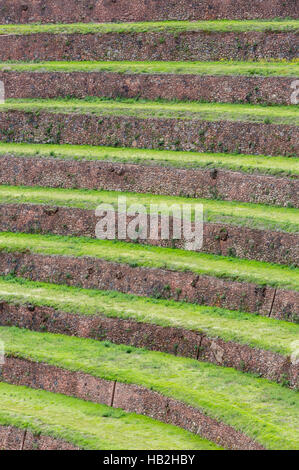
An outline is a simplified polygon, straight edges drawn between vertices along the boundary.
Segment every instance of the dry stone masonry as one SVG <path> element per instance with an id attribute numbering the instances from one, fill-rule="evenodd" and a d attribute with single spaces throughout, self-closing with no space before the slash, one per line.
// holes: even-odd
<path id="1" fill-rule="evenodd" d="M 292 208 L 296 225 L 299 206 L 298 172 L 294 169 L 299 156 L 299 126 L 289 120 L 271 121 L 271 106 L 279 107 L 282 116 L 297 105 L 297 72 L 285 74 L 276 72 L 218 73 L 227 61 L 253 62 L 275 60 L 281 65 L 291 61 L 295 71 L 298 58 L 298 32 L 295 27 L 278 32 L 276 19 L 295 20 L 299 17 L 298 0 L 92 0 L 2 0 L 0 6 L 0 25 L 7 27 L 0 35 L 0 80 L 5 89 L 5 104 L 0 106 L 0 145 L 26 143 L 33 149 L 24 156 L 12 148 L 0 154 L 0 185 L 19 187 L 68 189 L 75 196 L 75 189 L 116 191 L 228 201 L 235 204 L 248 203 L 263 204 L 265 213 L 275 207 Z M 299 321 L 299 290 L 276 287 L 271 279 L 262 278 L 257 282 L 241 281 L 233 271 L 227 276 L 197 274 L 191 270 L 168 269 L 125 260 L 59 253 L 13 248 L 3 242 L 0 257 L 1 282 L 15 282 L 15 278 L 67 286 L 127 293 L 149 298 L 150 303 L 160 298 L 239 311 L 240 319 L 247 312 L 259 322 L 272 322 L 294 329 Z M 275 387 L 286 386 L 295 403 L 298 388 L 299 362 L 295 352 L 289 356 L 239 341 L 227 340 L 202 330 L 157 325 L 149 319 L 141 323 L 132 318 L 106 316 L 99 305 L 96 314 L 83 316 L 69 298 L 72 310 L 65 311 L 44 305 L 4 298 L 0 295 L 0 329 L 19 328 L 20 337 L 28 329 L 39 335 L 58 334 L 126 345 L 162 352 L 183 361 L 189 360 L 207 362 L 213 367 L 238 369 L 238 374 L 254 373 L 262 391 L 267 379 Z M 53 401 L 57 393 L 147 416 L 182 428 L 232 450 L 263 450 L 268 447 L 252 437 L 261 435 L 253 429 L 250 438 L 234 418 L 215 419 L 196 405 L 190 406 L 174 397 L 116 378 L 110 381 L 100 377 L 51 365 L 51 357 L 41 363 L 31 359 L 28 344 L 28 356 L 5 354 L 4 364 L 0 366 L 0 380 L 9 384 L 53 392 Z M 287 266 L 298 276 L 299 254 L 298 233 L 255 225 L 213 219 L 205 223 L 202 252 L 244 259 L 276 263 L 282 275 Z M 49 234 L 68 236 L 69 243 L 79 237 L 95 238 L 96 215 L 91 209 L 58 203 L 45 204 L 17 199 L 0 203 L 0 231 L 12 238 L 17 233 L 35 233 L 44 238 Z M 265 119 L 245 116 L 241 120 L 223 113 L 218 120 L 203 115 L 145 114 L 138 112 L 77 109 L 46 109 L 43 99 L 66 98 L 71 107 L 72 97 L 92 101 L 92 97 L 108 98 L 116 103 L 121 99 L 168 100 L 230 103 L 232 111 L 246 104 L 254 111 L 264 106 L 268 113 Z M 138 149 L 151 149 L 224 154 L 223 158 L 239 158 L 240 167 L 189 166 L 183 161 L 177 166 L 165 165 L 158 161 L 110 161 L 106 158 L 83 159 L 43 156 L 38 144 L 58 144 L 62 151 L 70 144 L 87 147 L 93 156 L 92 146 Z M 149 61 L 148 68 L 154 61 L 217 62 L 217 73 L 144 72 L 92 69 L 68 70 L 68 61 Z M 37 435 L 28 427 L 16 426 L 15 422 L 0 424 L 0 450 L 81 450 L 66 439 L 58 439 L 43 432 Z M 87 23 L 122 23 L 145 22 L 226 20 L 226 30 L 192 30 L 192 24 L 175 32 L 169 29 L 128 31 L 94 32 L 86 29 Z M 271 29 L 232 30 L 229 20 L 272 20 Z M 149 246 L 184 249 L 185 238 L 176 243 L 158 238 L 144 240 L 142 249 L 150 253 Z M 242 165 L 247 156 L 263 156 L 269 171 L 256 168 L 249 174 Z M 39 61 L 64 61 L 64 69 L 32 69 Z M 85 23 L 81 29 L 50 31 L 43 27 L 58 24 Z M 40 100 L 43 107 L 12 107 L 16 100 Z M 14 25 L 27 25 L 40 23 L 39 31 L 9 30 Z M 279 174 L 270 170 L 277 158 L 286 171 Z M 275 413 L 272 398 L 267 390 L 264 399 L 269 401 L 268 414 Z M 271 438 L 279 440 L 278 424 L 267 431 Z M 240 398 L 239 411 L 246 415 L 251 405 L 244 409 Z M 276 421 L 288 421 L 289 416 L 274 416 Z M 13 63 L 26 62 L 24 69 L 14 67 Z M 222 311 L 228 326 L 230 312 Z M 259 416 L 261 429 L 269 424 Z M 292 172 L 288 172 L 289 161 L 293 163 Z"/>

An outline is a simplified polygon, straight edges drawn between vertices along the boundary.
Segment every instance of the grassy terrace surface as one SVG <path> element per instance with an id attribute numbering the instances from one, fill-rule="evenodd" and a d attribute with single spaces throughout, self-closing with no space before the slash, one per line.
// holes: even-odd
<path id="1" fill-rule="evenodd" d="M 0 336 L 7 346 L 6 353 L 76 371 L 82 371 L 109 380 L 114 380 L 144 386 L 195 407 L 212 417 L 224 422 L 243 432 L 269 449 L 299 449 L 299 397 L 297 393 L 281 386 L 232 369 L 217 366 L 193 360 L 121 345 L 117 346 L 111 343 L 46 333 L 38 333 L 11 327 L 1 327 Z"/>
<path id="2" fill-rule="evenodd" d="M 85 256 L 103 259 L 109 261 L 129 264 L 132 268 L 137 266 L 155 268 L 162 268 L 179 271 L 190 271 L 197 274 L 208 275 L 242 281 L 256 283 L 260 285 L 266 285 L 293 290 L 299 290 L 299 268 L 296 268 L 257 261 L 239 259 L 169 248 L 163 248 L 151 246 L 143 246 L 130 243 L 90 239 L 82 237 L 66 237 L 51 235 L 43 235 L 2 232 L 0 236 L 0 251 L 13 252 L 21 252 L 29 250 L 33 253 L 48 255 L 54 255 L 80 257 Z"/>
<path id="3" fill-rule="evenodd" d="M 80 145 L 70 145 L 15 143 L 4 143 L 0 142 L 0 157 L 4 155 L 11 154 L 22 157 L 46 157 L 64 159 L 121 162 L 175 167 L 182 168 L 222 168 L 241 171 L 251 173 L 259 172 L 263 174 L 271 174 L 284 176 L 299 176 L 299 158 L 292 158 L 275 156 L 275 157 L 259 155 L 229 154 L 219 153 L 204 153 L 181 151 L 153 150 L 146 149 L 120 148 Z"/>
<path id="4" fill-rule="evenodd" d="M 277 105 L 269 107 L 261 105 L 221 103 L 179 102 L 158 100 L 156 101 L 129 99 L 115 99 L 92 97 L 88 97 L 85 99 L 10 99 L 6 100 L 5 104 L 0 105 L 0 111 L 16 110 L 28 112 L 43 112 L 64 113 L 93 114 L 101 116 L 105 115 L 124 116 L 132 116 L 146 119 L 153 118 L 196 119 L 200 120 L 215 121 L 227 120 L 232 121 L 241 121 L 257 123 L 278 124 L 299 125 L 299 116 L 296 106 L 281 106 Z"/>
<path id="5" fill-rule="evenodd" d="M 96 450 L 127 450 L 129 445 L 130 450 L 149 449 L 171 449 L 215 450 L 220 449 L 217 445 L 174 426 L 165 424 L 144 416 L 124 412 L 124 411 L 62 395 L 23 387 L 0 383 L 1 400 L 0 405 L 0 425 L 16 427 L 26 429 L 36 434 L 48 435 L 72 443 L 81 448 Z"/>
<path id="6" fill-rule="evenodd" d="M 21 278 L 0 277 L 0 300 L 16 304 L 28 304 L 51 307 L 58 311 L 89 316 L 100 314 L 113 318 L 131 319 L 143 323 L 149 323 L 165 327 L 179 327 L 196 331 L 204 331 L 210 337 L 219 337 L 226 341 L 233 341 L 253 347 L 271 351 L 287 356 L 299 357 L 298 343 L 299 325 L 282 321 L 224 309 L 165 300 L 145 298 L 122 293 L 78 288 L 61 285 L 28 281 Z"/>
<path id="7" fill-rule="evenodd" d="M 151 204 L 166 204 L 170 207 L 174 204 L 178 204 L 182 207 L 183 204 L 203 204 L 204 212 L 204 220 L 211 222 L 228 222 L 237 225 L 259 228 L 263 229 L 266 228 L 290 232 L 299 232 L 299 212 L 297 209 L 256 204 L 231 202 L 216 200 L 188 198 L 124 192 L 88 190 L 80 189 L 62 189 L 39 187 L 24 187 L 0 185 L 0 204 L 18 204 L 22 203 L 54 205 L 58 206 L 79 208 L 91 210 L 95 210 L 99 204 L 104 203 L 111 204 L 117 210 L 119 197 L 127 197 L 127 207 L 133 204 L 142 204 L 149 214 Z M 167 216 L 167 210 L 161 212 Z"/>
<path id="8" fill-rule="evenodd" d="M 122 73 L 145 74 L 186 74 L 209 75 L 237 75 L 254 76 L 258 75 L 263 76 L 299 76 L 299 61 L 295 60 L 290 62 L 284 61 L 264 61 L 254 62 L 230 61 L 208 62 L 193 62 L 139 61 L 103 61 L 59 62 L 52 61 L 46 62 L 30 63 L 26 62 L 12 63 L 0 63 L 0 71 L 37 72 L 105 72 Z"/>
<path id="9" fill-rule="evenodd" d="M 228 120 L 235 121 L 261 122 L 281 124 L 299 125 L 299 118 L 296 107 L 284 106 L 274 106 L 268 107 L 260 105 L 220 103 L 212 103 L 157 101 L 126 99 L 117 99 L 115 100 L 107 98 L 88 97 L 84 99 L 8 99 L 5 104 L 0 105 L 0 111 L 13 110 L 20 110 L 29 112 L 40 111 L 71 113 L 77 113 L 81 114 L 88 113 L 101 115 L 132 116 L 143 118 L 202 119 L 210 121 Z"/>
<path id="10" fill-rule="evenodd" d="M 244 32 L 251 31 L 274 32 L 296 32 L 299 28 L 299 20 L 287 19 L 275 19 L 273 20 L 226 20 L 204 21 L 171 21 L 149 22 L 119 23 L 90 23 L 60 24 L 22 24 L 0 25 L 0 34 L 8 35 L 9 34 L 30 34 L 43 33 L 64 34 L 79 33 L 83 34 L 94 33 L 100 34 L 107 33 L 141 33 L 146 32 L 177 33 L 191 31 L 222 32 Z"/>

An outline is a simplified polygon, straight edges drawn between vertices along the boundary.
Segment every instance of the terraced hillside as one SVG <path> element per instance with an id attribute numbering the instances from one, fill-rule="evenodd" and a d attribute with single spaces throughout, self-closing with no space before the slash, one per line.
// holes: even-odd
<path id="1" fill-rule="evenodd" d="M 5 101 L 0 107 L 0 351 L 4 351 L 0 388 L 0 449 L 19 450 L 47 449 L 140 450 L 299 450 L 299 236 L 298 1 L 173 1 L 165 7 L 162 2 L 137 0 L 64 2 L 57 0 L 27 2 L 16 0 L 0 2 L 0 78 L 5 90 Z M 203 207 L 203 245 L 191 245 L 182 218 L 176 227 L 177 217 L 189 205 L 193 205 L 189 230 L 196 232 L 198 219 L 194 207 Z M 99 238 L 99 222 L 108 214 L 118 225 L 105 240 Z M 153 204 L 156 208 L 157 231 L 152 231 Z M 169 215 L 171 220 L 166 237 L 162 230 Z"/>

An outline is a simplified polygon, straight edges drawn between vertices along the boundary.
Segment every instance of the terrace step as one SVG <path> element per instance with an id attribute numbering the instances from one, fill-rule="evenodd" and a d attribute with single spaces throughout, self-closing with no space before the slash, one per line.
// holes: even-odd
<path id="1" fill-rule="evenodd" d="M 0 140 L 5 142 L 22 142 L 98 145 L 109 145 L 127 147 L 179 150 L 238 152 L 239 153 L 295 156 L 299 154 L 299 123 L 296 107 L 268 106 L 217 103 L 209 104 L 195 102 L 185 103 L 146 101 L 138 101 L 123 99 L 117 101 L 90 97 L 90 100 L 8 100 L 4 105 L 0 105 Z"/>
<path id="2" fill-rule="evenodd" d="M 241 372 L 184 358 L 170 356 L 162 353 L 114 345 L 110 343 L 16 329 L 0 327 L 1 337 L 8 345 L 6 359 L 3 369 L 3 380 L 9 383 L 24 385 L 111 405 L 129 412 L 148 414 L 155 418 L 181 427 L 211 440 L 226 448 L 239 449 L 285 448 L 290 445 L 292 449 L 298 448 L 298 433 L 296 429 L 298 394 L 294 391 Z M 269 397 L 265 404 L 265 396 Z"/>
<path id="3" fill-rule="evenodd" d="M 298 266 L 299 262 L 298 241 L 299 221 L 297 212 L 293 209 L 277 208 L 268 206 L 225 203 L 224 201 L 212 201 L 200 199 L 164 197 L 147 194 L 99 191 L 71 190 L 31 187 L 0 186 L 0 206 L 1 210 L 0 231 L 31 233 L 66 235 L 96 238 L 96 227 L 100 218 L 94 213 L 99 204 L 109 204 L 115 211 L 116 228 L 114 237 L 119 238 L 117 223 L 119 219 L 118 202 L 120 197 L 126 197 L 126 207 L 136 204 L 143 205 L 147 215 L 147 223 L 142 232 L 137 232 L 134 240 L 126 236 L 125 241 L 151 245 L 185 249 L 187 241 L 183 234 L 183 225 L 180 221 L 181 237 L 175 239 L 173 232 L 173 216 L 172 207 L 179 207 L 181 211 L 184 204 L 191 204 L 193 208 L 199 203 L 203 205 L 203 247 L 193 247 L 196 251 L 226 255 L 233 254 L 238 257 Z M 151 234 L 150 206 L 155 204 L 161 208 L 158 223 L 159 228 L 156 239 Z M 162 238 L 161 229 L 163 215 L 170 218 L 168 239 Z M 127 216 L 125 222 L 126 234 L 129 225 L 136 216 Z M 195 234 L 195 226 L 192 222 L 191 227 Z"/>
<path id="4" fill-rule="evenodd" d="M 53 445 L 60 448 L 66 445 L 66 449 L 110 450 L 114 449 L 123 450 L 145 450 L 164 449 L 163 445 L 171 451 L 175 446 L 179 451 L 190 447 L 195 450 L 217 450 L 221 447 L 172 425 L 162 423 L 148 417 L 125 412 L 106 405 L 94 403 L 40 390 L 35 390 L 25 387 L 0 383 L 1 396 L 0 413 L 0 438 L 8 449 L 29 450 L 34 445 L 40 445 L 45 450 L 52 450 Z M 11 435 L 7 435 L 7 430 L 11 431 Z M 35 437 L 41 432 L 41 438 Z M 57 389 L 62 387 L 60 381 Z M 32 443 L 32 434 L 35 436 Z M 23 438 L 24 442 L 19 442 Z"/>
<path id="5" fill-rule="evenodd" d="M 152 100 L 157 99 L 203 101 L 209 102 L 244 103 L 291 105 L 295 103 L 294 91 L 295 81 L 299 74 L 296 62 L 265 64 L 248 63 L 234 64 L 218 62 L 214 63 L 205 62 L 195 63 L 131 62 L 82 62 L 78 63 L 58 62 L 50 63 L 44 62 L 37 64 L 0 64 L 0 79 L 5 85 L 5 98 L 51 98 L 72 96 L 78 98 L 89 96 L 108 97 L 112 98 L 123 97 L 127 98 L 138 97 Z M 289 75 L 279 76 L 284 73 Z"/>
<path id="6" fill-rule="evenodd" d="M 191 358 L 257 374 L 272 381 L 282 382 L 294 388 L 299 387 L 298 378 L 299 367 L 295 345 L 299 327 L 290 323 L 222 309 L 163 300 L 156 300 L 112 292 L 82 289 L 60 285 L 27 281 L 22 278 L 0 278 L 0 326 L 15 326 L 26 329 L 108 341 L 118 344 L 124 344 Z"/>
<path id="7" fill-rule="evenodd" d="M 93 147 L 90 148 L 90 155 L 84 153 L 79 146 L 57 146 L 45 145 L 41 146 L 41 154 L 35 154 L 35 149 L 40 147 L 36 144 L 29 147 L 0 144 L 0 184 L 35 186 L 54 188 L 101 190 L 161 194 L 168 196 L 175 196 L 211 199 L 276 205 L 288 207 L 298 207 L 298 189 L 299 159 L 242 156 L 234 155 L 201 154 L 193 152 L 157 151 Z M 72 150 L 73 155 L 68 157 L 68 150 Z M 288 177 L 278 176 L 285 173 Z M 266 175 L 272 172 L 276 175 Z M 21 155 L 24 148 L 25 155 Z"/>
<path id="8" fill-rule="evenodd" d="M 235 256 L 239 258 L 252 259 L 274 263 L 287 264 L 298 267 L 299 258 L 298 251 L 298 234 L 287 233 L 264 230 L 259 230 L 226 223 L 204 223 L 203 234 L 204 243 L 202 248 L 192 248 L 195 251 L 226 256 Z M 1 216 L 0 231 L 31 233 L 66 235 L 96 238 L 95 230 L 98 220 L 93 211 L 76 208 L 33 204 L 0 204 Z M 172 217 L 170 223 L 170 240 L 161 239 L 161 233 L 156 240 L 149 237 L 144 240 L 136 236 L 135 242 L 148 245 L 185 249 L 187 241 L 184 237 L 176 241 L 172 235 Z M 133 219 L 132 217 L 127 220 L 126 229 Z M 116 222 L 119 218 L 119 213 L 115 212 Z M 134 241 L 127 237 L 126 242 Z M 193 232 L 195 225 L 190 225 Z M 150 225 L 150 220 L 148 216 L 148 228 Z M 116 231 L 116 241 L 119 235 Z"/>
<path id="9" fill-rule="evenodd" d="M 298 284 L 298 269 L 255 261 L 224 257 L 175 249 L 139 245 L 130 243 L 48 235 L 38 235 L 2 233 L 0 239 L 1 275 L 13 274 L 34 280 L 71 285 L 94 289 L 115 290 L 138 295 L 189 301 L 193 303 L 210 305 L 264 315 L 296 322 L 298 318 L 299 305 Z"/>
<path id="10" fill-rule="evenodd" d="M 67 4 L 62 0 L 51 0 L 46 2 L 39 0 L 28 2 L 21 0 L 1 0 L 0 23 L 21 23 L 40 22 L 44 23 L 93 22 L 166 20 L 196 20 L 201 19 L 206 20 L 223 18 L 232 19 L 248 19 L 257 18 L 298 17 L 298 5 L 296 0 L 289 0 L 285 3 L 278 0 L 268 0 L 261 2 L 257 0 L 231 0 L 224 2 L 220 0 L 212 0 L 208 2 L 202 0 L 195 2 L 191 0 L 174 0 L 166 5 L 162 2 L 143 0 L 99 0 L 91 0 L 87 2 L 83 0 L 68 0 Z"/>
<path id="11" fill-rule="evenodd" d="M 292 178 L 299 178 L 299 159 L 276 156 L 254 155 L 219 153 L 186 152 L 182 151 L 138 149 L 134 148 L 125 148 L 79 145 L 12 143 L 0 142 L 0 157 L 25 157 L 35 159 L 31 166 L 37 166 L 36 160 L 59 160 L 71 162 L 104 162 L 119 164 L 138 164 L 152 167 L 152 172 L 155 166 L 171 168 L 191 169 L 224 169 L 243 172 L 249 175 L 258 174 L 265 175 L 286 176 Z M 76 183 L 77 187 L 84 177 L 84 173 L 89 172 L 87 167 L 80 175 L 80 179 Z M 97 189 L 99 186 L 87 186 L 87 179 L 82 186 L 88 189 Z M 61 183 L 67 179 L 67 174 L 64 174 Z M 175 191 L 175 185 L 172 189 L 172 195 Z M 14 165 L 18 165 L 17 160 L 14 160 Z M 165 180 L 162 187 L 166 186 Z M 89 178 L 93 178 L 90 173 Z M 51 169 L 50 173 L 55 170 Z"/>
<path id="12" fill-rule="evenodd" d="M 222 60 L 255 61 L 263 59 L 271 60 L 276 59 L 292 60 L 297 58 L 298 40 L 298 21 L 283 20 L 274 22 L 246 22 L 242 21 L 228 24 L 222 21 L 214 22 L 141 23 L 70 25 L 12 25 L 0 26 L 0 61 L 128 61 L 217 61 Z"/>
<path id="13" fill-rule="evenodd" d="M 11 425 L 0 425 L 0 450 L 12 450 L 16 451 L 25 450 L 79 450 L 79 448 L 72 444 L 62 439 L 52 438 L 54 437 L 44 434 L 38 435 L 26 429 L 22 429 Z"/>

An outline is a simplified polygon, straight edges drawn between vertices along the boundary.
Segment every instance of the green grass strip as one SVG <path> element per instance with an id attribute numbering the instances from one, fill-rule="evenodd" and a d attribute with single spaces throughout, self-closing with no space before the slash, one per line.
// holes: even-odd
<path id="1" fill-rule="evenodd" d="M 147 33 L 145 32 L 177 33 L 190 31 L 223 32 L 245 32 L 250 31 L 273 32 L 296 32 L 299 28 L 299 21 L 292 19 L 275 19 L 273 20 L 226 20 L 204 21 L 170 21 L 148 22 L 118 23 L 86 23 L 64 24 L 22 24 L 0 25 L 0 34 L 8 35 L 9 34 L 17 34 L 24 35 L 40 33 L 65 34 L 77 33 L 82 34 L 86 34 L 90 33 L 94 34 L 117 33 Z"/>
<path id="2" fill-rule="evenodd" d="M 0 63 L 0 71 L 35 72 L 108 72 L 126 74 L 185 74 L 208 75 L 234 75 L 257 76 L 282 76 L 286 77 L 290 76 L 295 77 L 299 77 L 299 61 L 263 61 L 256 62 L 229 61 L 201 62 L 199 61 L 191 62 L 142 61 L 83 61 L 79 62 L 73 61 L 67 62 L 61 61 L 22 62 L 16 63 L 12 62 Z"/>
<path id="3" fill-rule="evenodd" d="M 102 203 L 111 204 L 117 212 L 118 206 L 118 197 L 127 197 L 127 207 L 133 204 L 139 204 L 143 205 L 149 214 L 151 204 L 161 205 L 166 203 L 169 208 L 174 204 L 182 206 L 184 204 L 203 204 L 204 212 L 204 220 L 211 222 L 228 222 L 235 225 L 259 228 L 262 229 L 268 228 L 290 232 L 299 232 L 299 210 L 291 208 L 280 207 L 258 204 L 231 202 L 216 200 L 190 198 L 126 192 L 89 190 L 79 189 L 69 189 L 37 187 L 25 187 L 0 185 L 0 204 L 18 204 L 22 203 L 54 205 L 64 207 L 78 208 L 90 210 L 94 210 Z M 161 210 L 161 214 L 168 215 L 167 211 Z"/>
<path id="4" fill-rule="evenodd" d="M 123 242 L 90 239 L 82 237 L 66 237 L 54 235 L 44 235 L 2 232 L 0 236 L 0 250 L 8 252 L 25 251 L 29 250 L 33 253 L 39 254 L 80 257 L 84 256 L 98 258 L 113 262 L 126 263 L 133 267 L 140 266 L 151 268 L 163 268 L 178 271 L 187 271 L 202 275 L 209 275 L 217 277 L 266 285 L 293 290 L 299 290 L 299 268 L 295 268 L 284 265 L 277 265 L 264 262 L 219 256 L 176 249 L 141 245 Z"/>
<path id="5" fill-rule="evenodd" d="M 145 119 L 155 118 L 164 119 L 168 118 L 179 119 L 215 121 L 220 121 L 224 120 L 250 122 L 255 123 L 299 125 L 299 115 L 296 106 L 282 106 L 278 105 L 268 106 L 248 104 L 213 103 L 187 102 L 181 102 L 157 100 L 156 101 L 129 99 L 115 99 L 92 97 L 81 99 L 7 99 L 5 103 L 0 105 L 0 112 L 14 110 L 29 112 L 41 112 L 64 113 L 93 114 L 101 116 L 130 116 Z"/>
<path id="6" fill-rule="evenodd" d="M 63 144 L 65 145 L 47 144 L 15 143 L 6 143 L 0 142 L 0 156 L 10 154 L 22 157 L 47 157 L 63 159 L 133 163 L 151 165 L 168 166 L 182 168 L 223 168 L 251 173 L 258 172 L 265 174 L 270 174 L 284 176 L 299 176 L 299 159 L 280 156 L 270 157 L 272 156 L 235 154 L 213 153 L 204 153 L 181 151 L 155 150 L 127 148 L 102 147 L 96 146 Z"/>
<path id="7" fill-rule="evenodd" d="M 299 357 L 298 342 L 299 325 L 292 323 L 215 307 L 203 306 L 169 300 L 154 299 L 111 291 L 103 291 L 92 289 L 83 289 L 76 287 L 29 281 L 21 278 L 7 277 L 0 277 L 0 300 L 22 305 L 28 303 L 41 307 L 45 306 L 69 313 L 91 316 L 99 314 L 112 318 L 131 319 L 141 323 L 148 323 L 165 327 L 174 327 L 206 333 L 209 337 L 220 338 L 226 341 L 232 341 L 252 347 L 270 351 L 294 358 Z"/>
<path id="8" fill-rule="evenodd" d="M 1 400 L 0 405 L 0 425 L 7 426 L 14 426 L 30 431 L 35 434 L 40 434 L 62 439 L 84 449 L 97 450 L 153 450 L 157 449 L 198 450 L 221 450 L 217 445 L 177 427 L 159 422 L 148 417 L 126 412 L 103 405 L 85 401 L 70 397 L 41 390 L 34 390 L 29 388 L 0 383 Z"/>
<path id="9" fill-rule="evenodd" d="M 269 449 L 299 449 L 299 398 L 298 393 L 271 382 L 231 369 L 162 353 L 87 339 L 44 333 L 39 333 L 12 327 L 1 327 L 0 337 L 5 344 L 7 354 L 11 354 L 75 371 L 81 371 L 108 380 L 116 380 L 146 387 L 200 409 L 210 416 L 236 428 L 262 444 Z"/>

